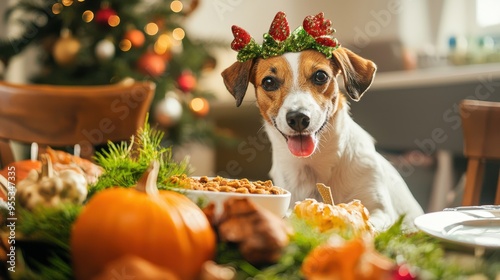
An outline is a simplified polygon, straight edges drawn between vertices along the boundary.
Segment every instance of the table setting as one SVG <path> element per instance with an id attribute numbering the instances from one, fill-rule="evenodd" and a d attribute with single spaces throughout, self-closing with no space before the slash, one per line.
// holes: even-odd
<path id="1" fill-rule="evenodd" d="M 324 201 L 312 199 L 294 202 L 290 201 L 290 193 L 269 181 L 255 181 L 202 176 L 196 177 L 188 176 L 188 162 L 173 162 L 169 148 L 158 145 L 164 135 L 146 124 L 129 143 L 109 144 L 108 150 L 97 155 L 95 165 L 101 173 L 80 196 L 65 202 L 60 194 L 54 195 L 50 202 L 27 203 L 12 193 L 14 185 L 10 179 L 14 174 L 4 173 L 2 183 L 5 194 L 2 204 L 1 249 L 2 279 L 123 279 L 115 277 L 137 277 L 134 279 L 498 279 L 500 275 L 500 205 L 450 208 L 416 217 L 414 230 L 402 226 L 403 217 L 384 231 L 375 230 L 368 220 L 370 215 L 360 200 L 336 204 L 329 194 L 329 186 L 317 184 Z M 47 163 L 51 157 L 44 156 L 31 174 L 40 174 L 40 195 L 44 197 Z M 71 162 L 68 167 L 59 167 L 54 176 L 60 176 L 65 168 L 78 169 Z M 16 185 L 20 194 L 26 193 L 21 179 L 17 178 Z M 66 193 L 80 189 L 79 185 L 65 186 Z"/>

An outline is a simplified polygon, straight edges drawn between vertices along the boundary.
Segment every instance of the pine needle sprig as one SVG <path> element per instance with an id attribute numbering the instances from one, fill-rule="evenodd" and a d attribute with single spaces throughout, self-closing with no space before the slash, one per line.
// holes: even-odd
<path id="1" fill-rule="evenodd" d="M 457 263 L 447 261 L 445 257 L 446 253 L 442 243 L 435 238 L 421 231 L 407 231 L 403 229 L 403 224 L 404 216 L 402 216 L 395 224 L 385 231 L 378 234 L 375 239 L 375 247 L 377 251 L 401 264 L 409 265 L 414 272 L 417 272 L 421 279 L 462 279 L 466 275 L 470 275 L 473 271 L 458 265 Z"/>
<path id="2" fill-rule="evenodd" d="M 71 229 L 71 226 L 78 216 L 83 206 L 76 204 L 63 204 L 57 207 L 39 207 L 32 211 L 22 208 L 18 208 L 18 220 L 20 221 L 17 226 L 17 230 L 21 235 L 23 239 L 35 240 L 55 245 L 65 250 L 69 250 L 69 245 Z"/>
<path id="3" fill-rule="evenodd" d="M 90 186 L 88 198 L 97 192 L 108 188 L 117 186 L 124 187 L 130 187 L 136 185 L 138 180 L 148 167 L 152 161 L 158 161 L 160 166 L 157 183 L 159 189 L 168 189 L 176 186 L 167 179 L 174 175 L 188 174 L 188 162 L 184 161 L 179 163 L 173 160 L 171 147 L 162 145 L 162 141 L 164 136 L 164 132 L 159 130 L 154 129 L 146 122 L 143 128 L 139 129 L 136 135 L 131 138 L 130 142 L 115 143 L 111 142 L 108 143 L 107 149 L 96 152 L 95 162 L 102 167 L 104 171 L 95 184 Z"/>
<path id="4" fill-rule="evenodd" d="M 70 250 L 70 238 L 72 225 L 77 218 L 83 207 L 82 205 L 72 204 L 63 204 L 57 207 L 39 207 L 31 211 L 24 208 L 18 207 L 17 212 L 18 222 L 16 225 L 16 248 L 17 260 L 16 271 L 13 275 L 13 280 L 22 279 L 73 279 L 72 273 Z"/>
<path id="5" fill-rule="evenodd" d="M 63 280 L 70 280 L 75 278 L 73 274 L 71 263 L 65 258 L 55 254 L 51 254 L 45 261 L 51 265 L 49 265 L 42 263 L 38 260 L 32 260 L 33 264 L 31 266 L 27 266 L 23 264 L 17 272 L 13 274 L 12 280 L 27 280 L 40 279 Z M 23 259 L 20 261 L 25 262 L 26 257 L 21 254 L 20 258 Z"/>

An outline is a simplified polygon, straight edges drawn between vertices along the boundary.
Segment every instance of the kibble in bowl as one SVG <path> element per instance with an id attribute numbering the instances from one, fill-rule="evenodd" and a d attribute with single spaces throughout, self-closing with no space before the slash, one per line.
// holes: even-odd
<path id="1" fill-rule="evenodd" d="M 192 200 L 196 202 L 203 201 L 207 203 L 214 203 L 216 214 L 221 213 L 224 201 L 231 197 L 247 197 L 256 204 L 264 208 L 281 217 L 285 216 L 289 208 L 291 197 L 291 193 L 284 189 L 273 185 L 272 180 L 262 181 L 251 181 L 247 179 L 229 179 L 218 176 L 214 177 L 200 176 L 202 177 L 189 177 L 185 175 L 173 176 L 168 179 L 181 187 L 181 191 Z"/>

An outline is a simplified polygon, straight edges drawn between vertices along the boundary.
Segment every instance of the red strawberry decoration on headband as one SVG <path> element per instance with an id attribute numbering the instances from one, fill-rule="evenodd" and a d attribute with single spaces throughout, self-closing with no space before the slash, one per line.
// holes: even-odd
<path id="1" fill-rule="evenodd" d="M 234 36 L 234 39 L 231 44 L 231 48 L 236 51 L 238 51 L 242 50 L 245 46 L 249 44 L 251 40 L 251 38 L 250 34 L 240 27 L 233 25 L 232 28 L 232 32 Z"/>
<path id="2" fill-rule="evenodd" d="M 323 37 L 319 37 L 315 38 L 315 41 L 320 44 L 324 46 L 331 47 L 336 47 L 338 44 L 336 40 L 330 37 L 326 36 L 321 36 Z"/>
<path id="3" fill-rule="evenodd" d="M 250 34 L 240 27 L 233 25 L 232 30 L 235 39 L 231 42 L 231 48 L 238 52 L 237 57 L 238 62 L 242 62 L 257 58 L 266 58 L 282 55 L 288 52 L 299 52 L 308 49 L 312 49 L 324 54 L 327 58 L 331 58 L 334 52 L 340 45 L 337 40 L 333 35 L 335 31 L 330 20 L 324 18 L 324 14 L 321 12 L 316 15 L 312 15 L 308 16 L 303 20 L 303 24 L 291 32 L 289 26 L 285 13 L 280 10 L 275 16 L 271 24 L 269 31 L 263 35 L 263 44 L 257 44 Z"/>
<path id="4" fill-rule="evenodd" d="M 303 27 L 305 31 L 313 37 L 316 38 L 327 35 L 332 35 L 335 31 L 332 26 L 332 22 L 329 20 L 324 18 L 324 14 L 325 13 L 321 12 L 320 13 L 314 16 L 311 15 L 306 17 L 303 22 Z"/>
<path id="5" fill-rule="evenodd" d="M 281 11 L 276 14 L 270 27 L 269 34 L 274 40 L 280 42 L 284 41 L 288 38 L 290 34 L 290 30 L 288 22 L 286 18 L 286 14 Z"/>

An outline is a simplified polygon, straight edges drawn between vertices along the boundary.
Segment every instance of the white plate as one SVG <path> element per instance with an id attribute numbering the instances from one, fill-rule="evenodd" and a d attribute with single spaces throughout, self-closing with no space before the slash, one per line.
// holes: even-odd
<path id="1" fill-rule="evenodd" d="M 429 234 L 440 239 L 454 243 L 470 247 L 475 247 L 492 248 L 496 249 L 500 248 L 500 209 L 477 209 L 453 211 L 445 211 L 428 213 L 418 217 L 414 221 L 416 227 Z"/>

